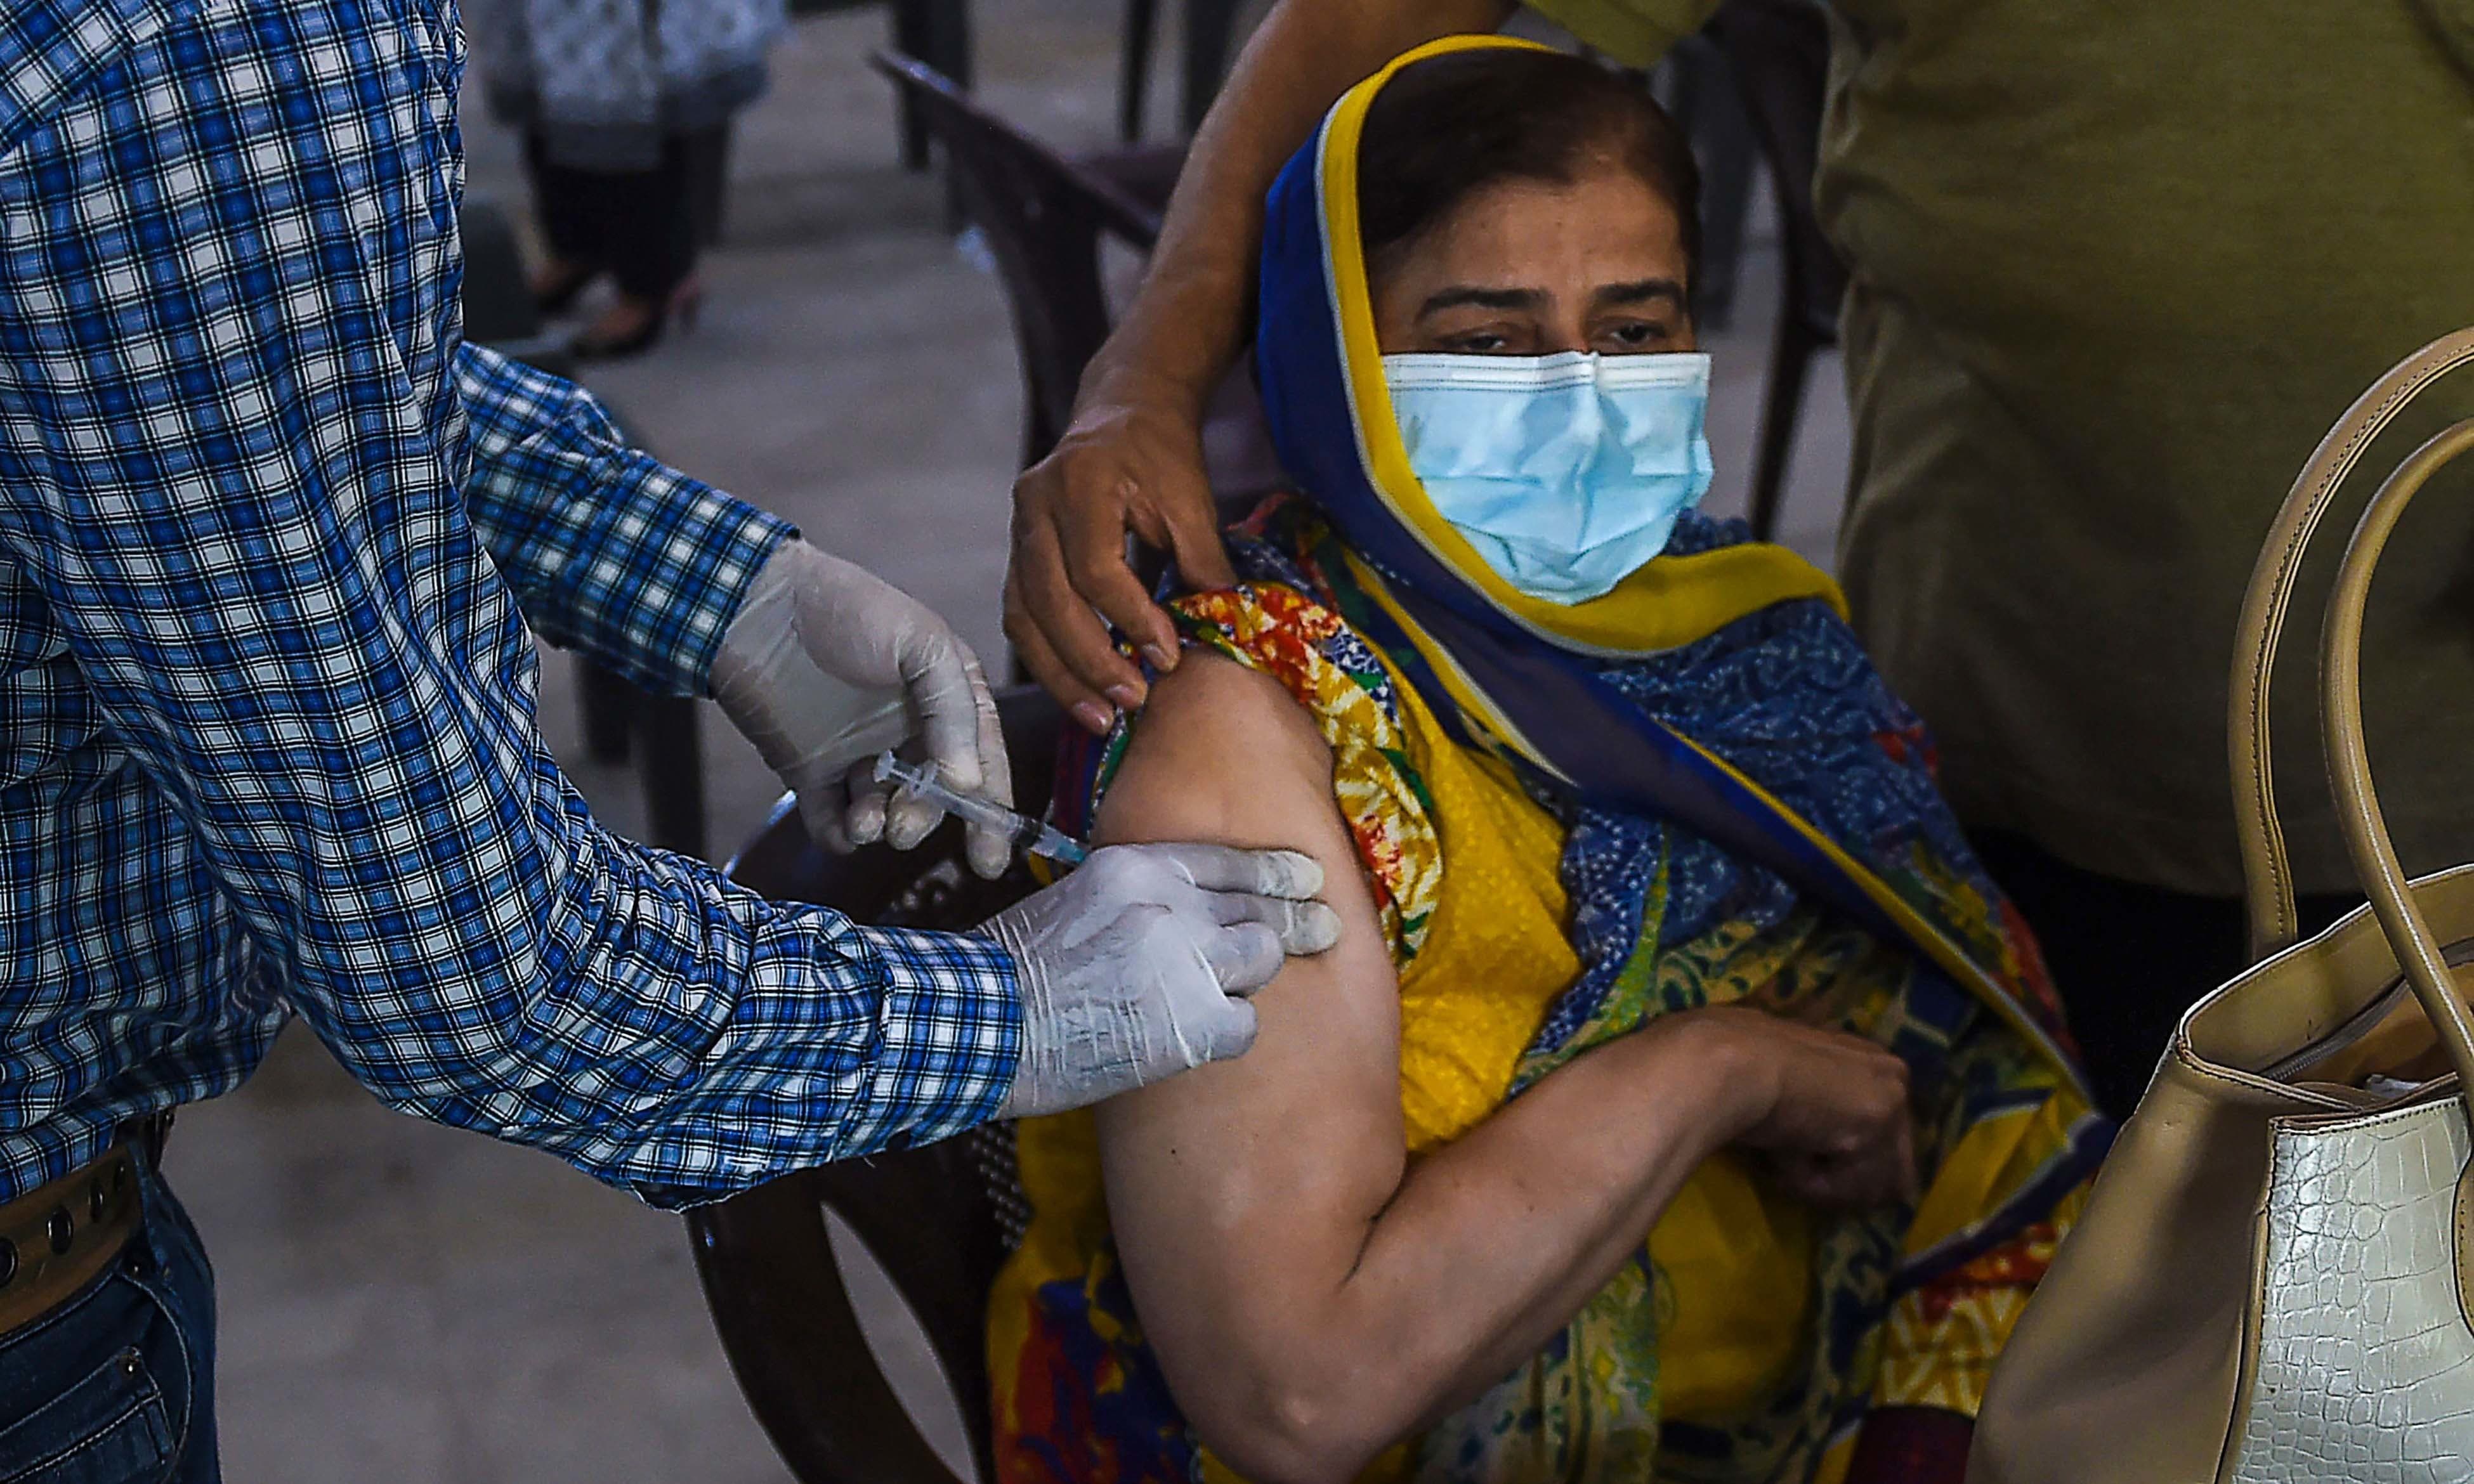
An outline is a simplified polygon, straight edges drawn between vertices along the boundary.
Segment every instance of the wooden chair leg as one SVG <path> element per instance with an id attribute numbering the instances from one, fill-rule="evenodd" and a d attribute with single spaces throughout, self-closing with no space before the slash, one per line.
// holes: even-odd
<path id="1" fill-rule="evenodd" d="M 1184 60 L 1180 103 L 1184 134 L 1190 138 L 1199 128 L 1225 76 L 1233 30 L 1241 8 L 1239 0 L 1186 0 Z"/>
<path id="2" fill-rule="evenodd" d="M 1665 59 L 1659 76 L 1664 102 L 1686 133 L 1702 170 L 1701 247 L 1691 299 L 1696 322 L 1709 329 L 1724 329 L 1732 318 L 1755 180 L 1761 163 L 1741 89 L 1722 52 L 1707 36 L 1696 35 L 1682 39 Z"/>
<path id="3" fill-rule="evenodd" d="M 1119 134 L 1121 141 L 1129 145 L 1141 138 L 1147 108 L 1148 84 L 1157 12 L 1157 0 L 1127 0 L 1120 63 L 1118 98 L 1119 111 Z"/>
<path id="4" fill-rule="evenodd" d="M 588 754 L 594 763 L 611 766 L 624 763 L 629 756 L 635 708 L 643 694 L 620 677 L 589 659 L 577 660 L 578 698 Z"/>
<path id="5" fill-rule="evenodd" d="M 1810 360 L 1819 341 L 1791 310 L 1781 317 L 1766 377 L 1749 514 L 1754 539 L 1764 541 L 1774 539 Z"/>
<path id="6" fill-rule="evenodd" d="M 921 60 L 967 89 L 972 82 L 970 32 L 966 0 L 892 0 L 895 49 Z M 927 122 L 908 93 L 899 102 L 903 165 L 913 172 L 926 169 L 930 161 L 930 133 Z"/>
<path id="7" fill-rule="evenodd" d="M 648 844 L 699 859 L 706 856 L 708 843 L 697 701 L 688 697 L 645 697 L 639 708 L 640 774 L 645 801 Z"/>

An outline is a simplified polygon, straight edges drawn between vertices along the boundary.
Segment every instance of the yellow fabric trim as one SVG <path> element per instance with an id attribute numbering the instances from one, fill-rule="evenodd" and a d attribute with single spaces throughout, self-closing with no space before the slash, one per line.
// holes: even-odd
<path id="1" fill-rule="evenodd" d="M 1566 936 L 1567 905 L 1560 872 L 1564 830 L 1523 792 L 1503 763 L 1455 745 L 1420 696 L 1394 674 L 1407 751 L 1427 786 L 1445 866 L 1424 945 L 1401 974 L 1399 1073 L 1407 1147 L 1419 1154 L 1466 1134 L 1505 1102 L 1521 1056 L 1553 1002 L 1579 974 L 1581 964 Z"/>
<path id="2" fill-rule="evenodd" d="M 1435 56 L 1482 49 L 1552 50 L 1513 36 L 1466 35 L 1445 37 L 1409 51 L 1344 95 L 1326 117 L 1320 145 L 1318 180 L 1324 224 L 1325 266 L 1362 462 L 1370 481 L 1406 529 L 1503 612 L 1535 634 L 1568 648 L 1610 657 L 1649 653 L 1692 643 L 1745 614 L 1785 600 L 1820 597 L 1845 618 L 1847 604 L 1835 582 L 1790 550 L 1767 543 L 1748 543 L 1686 557 L 1660 558 L 1641 566 L 1603 596 L 1569 606 L 1538 599 L 1506 583 L 1436 511 L 1411 468 L 1383 376 L 1360 235 L 1357 155 L 1366 113 L 1384 85 L 1400 68 Z"/>
<path id="3" fill-rule="evenodd" d="M 1349 550 L 1342 549 L 1346 567 L 1360 586 L 1403 631 L 1445 689 L 1450 700 L 1463 715 L 1484 727 L 1498 740 L 1551 776 L 1569 783 L 1569 778 L 1554 765 L 1464 672 L 1450 652 L 1432 638 L 1390 591 L 1383 579 Z"/>
<path id="4" fill-rule="evenodd" d="M 1661 1411 L 1666 1418 L 1724 1427 L 1806 1362 L 1813 1286 L 1814 1211 L 1755 1177 L 1741 1155 L 1723 1150 L 1696 1167 L 1657 1222 L 1647 1244 L 1661 1278 L 1661 1320 L 1659 1336 L 1659 1387 Z"/>
<path id="5" fill-rule="evenodd" d="M 1877 1377 L 1875 1404 L 1880 1407 L 1926 1407 L 1977 1417 L 1991 1374 L 2029 1300 L 2025 1286 L 1998 1286 L 1973 1291 L 1955 1300 L 1938 1317 L 1927 1318 L 1919 1296 L 1909 1295 L 1894 1304 L 1882 1327 L 1882 1358 Z"/>
<path id="6" fill-rule="evenodd" d="M 1987 1117 L 1971 1126 L 1957 1146 L 1945 1155 L 1906 1233 L 1903 1253 L 1912 1257 L 1976 1226 L 1986 1211 L 1997 1209 L 2003 1197 L 2026 1185 L 2051 1161 L 2070 1149 L 2073 1130 L 2091 1112 L 2086 1103 L 2063 1089 L 2039 1104 L 2003 1115 Z"/>
<path id="7" fill-rule="evenodd" d="M 1972 1417 L 1978 1416 L 1989 1379 L 2029 1302 L 2032 1285 L 2042 1278 L 2061 1241 L 2082 1216 L 2091 1186 L 2084 1182 L 2058 1201 L 2044 1228 L 1961 1270 L 1959 1277 L 1972 1280 L 1956 1292 L 1935 1296 L 1931 1287 L 1903 1295 L 1885 1318 L 1874 1395 L 1877 1407 L 1931 1406 Z"/>

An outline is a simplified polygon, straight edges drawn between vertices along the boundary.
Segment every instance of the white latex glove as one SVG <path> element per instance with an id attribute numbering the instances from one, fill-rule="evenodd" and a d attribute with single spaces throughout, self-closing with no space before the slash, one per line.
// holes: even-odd
<path id="1" fill-rule="evenodd" d="M 995 705 L 976 658 L 934 610 L 864 570 L 798 539 L 783 544 L 760 571 L 721 644 L 712 671 L 713 693 L 724 711 L 795 794 L 810 835 L 838 852 L 883 838 L 901 850 L 914 847 L 935 826 L 944 812 L 930 800 L 895 797 L 868 774 L 875 755 L 898 748 L 911 760 L 932 759 L 948 786 L 1011 805 L 1011 779 Z M 966 849 L 973 870 L 991 879 L 1006 871 L 1010 851 L 1003 837 L 974 829 Z"/>
<path id="2" fill-rule="evenodd" d="M 1201 845 L 1142 845 L 1103 848 L 1072 874 L 982 925 L 1019 965 L 1025 1016 L 1023 1057 L 1000 1117 L 1033 1116 L 1080 1107 L 1250 1048 L 1256 1030 L 1255 1012 L 1245 998 L 1271 981 L 1288 955 L 1323 951 L 1340 936 L 1338 915 L 1317 899 L 1323 874 L 1313 858 L 1291 851 L 1258 851 Z"/>

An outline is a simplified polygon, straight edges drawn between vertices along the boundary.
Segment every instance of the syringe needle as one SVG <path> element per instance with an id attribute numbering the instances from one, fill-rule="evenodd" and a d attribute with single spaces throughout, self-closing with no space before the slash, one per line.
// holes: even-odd
<path id="1" fill-rule="evenodd" d="M 1016 848 L 1069 865 L 1079 864 L 1088 856 L 1087 847 L 1051 826 L 980 796 L 959 793 L 935 780 L 934 761 L 916 769 L 903 764 L 888 751 L 879 755 L 872 773 L 878 781 L 896 780 L 907 793 L 934 802 L 968 824 L 1002 834 Z"/>

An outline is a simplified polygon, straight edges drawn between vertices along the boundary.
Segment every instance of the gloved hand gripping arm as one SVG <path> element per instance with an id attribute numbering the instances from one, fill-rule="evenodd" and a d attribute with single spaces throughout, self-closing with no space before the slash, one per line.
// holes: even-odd
<path id="1" fill-rule="evenodd" d="M 1247 997 L 1272 981 L 1288 954 L 1319 953 L 1338 942 L 1339 918 L 1314 896 L 1322 889 L 1322 870 L 1313 858 L 1294 851 L 1243 850 L 1220 846 L 1156 844 L 1105 847 L 1066 879 L 1002 913 L 980 929 L 1007 948 L 1018 967 L 1024 1011 L 1023 1054 L 1000 1117 L 1033 1116 L 1089 1104 L 1210 1062 L 1241 1054 L 1252 1045 L 1257 1022 Z"/>

